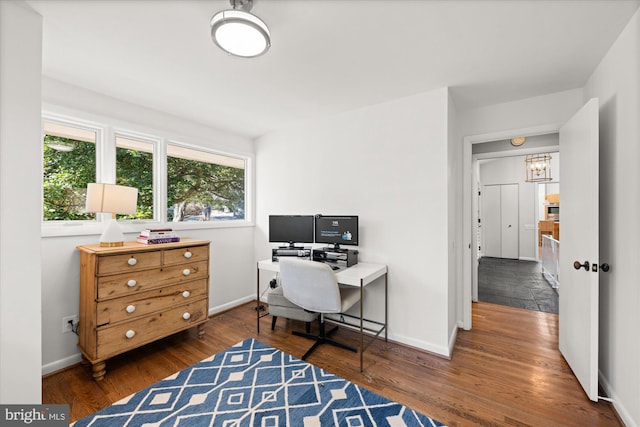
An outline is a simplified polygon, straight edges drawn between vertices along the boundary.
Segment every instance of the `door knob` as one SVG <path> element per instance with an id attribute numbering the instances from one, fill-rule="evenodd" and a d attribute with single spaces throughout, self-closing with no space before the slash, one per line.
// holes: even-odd
<path id="1" fill-rule="evenodd" d="M 600 265 L 600 267 L 601 271 L 606 272 L 608 272 L 610 269 L 610 265 L 608 263 L 604 263 Z"/>
<path id="2" fill-rule="evenodd" d="M 573 266 L 576 270 L 580 270 L 578 269 L 583 268 L 587 271 L 589 271 L 590 264 L 589 261 L 585 261 L 584 263 L 580 263 L 579 261 L 574 261 Z"/>

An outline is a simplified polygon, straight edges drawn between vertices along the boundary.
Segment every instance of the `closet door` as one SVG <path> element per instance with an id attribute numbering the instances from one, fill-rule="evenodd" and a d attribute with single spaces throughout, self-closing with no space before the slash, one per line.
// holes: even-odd
<path id="1" fill-rule="evenodd" d="M 483 247 L 481 252 L 488 257 L 501 257 L 501 250 L 502 242 L 501 231 L 502 227 L 501 222 L 501 206 L 500 202 L 501 196 L 501 190 L 500 185 L 483 186 L 482 197 L 482 227 Z"/>
<path id="2" fill-rule="evenodd" d="M 483 186 L 482 197 L 482 230 L 484 243 L 483 256 L 491 257 L 519 259 L 519 225 L 518 196 L 518 184 L 504 184 Z"/>
<path id="3" fill-rule="evenodd" d="M 519 259 L 519 220 L 518 197 L 518 184 L 500 185 L 500 199 L 501 221 L 501 258 Z"/>

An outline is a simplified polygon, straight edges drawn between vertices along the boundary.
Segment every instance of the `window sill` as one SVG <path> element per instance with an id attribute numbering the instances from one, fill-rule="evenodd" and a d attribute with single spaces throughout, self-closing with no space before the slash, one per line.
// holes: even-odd
<path id="1" fill-rule="evenodd" d="M 166 228 L 171 228 L 178 233 L 182 230 L 194 230 L 247 227 L 253 227 L 256 223 L 242 220 L 233 220 L 235 221 L 197 222 L 187 222 L 165 223 L 140 221 L 124 222 L 119 223 L 124 234 L 137 233 L 145 229 Z M 91 235 L 101 235 L 105 224 L 92 222 L 62 222 L 58 223 L 44 223 L 41 227 L 41 238 L 58 237 L 82 236 Z"/>

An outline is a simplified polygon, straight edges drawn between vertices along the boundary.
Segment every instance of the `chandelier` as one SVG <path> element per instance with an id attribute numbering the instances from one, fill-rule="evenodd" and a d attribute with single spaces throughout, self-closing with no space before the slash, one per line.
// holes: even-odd
<path id="1" fill-rule="evenodd" d="M 525 160 L 526 174 L 526 182 L 539 182 L 550 181 L 552 180 L 551 173 L 551 155 L 547 153 L 542 154 L 535 154 L 527 155 Z"/>

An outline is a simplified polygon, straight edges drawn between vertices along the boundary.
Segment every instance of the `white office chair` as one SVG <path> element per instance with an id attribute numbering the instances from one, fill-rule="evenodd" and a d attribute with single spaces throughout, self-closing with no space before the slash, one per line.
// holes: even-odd
<path id="1" fill-rule="evenodd" d="M 357 349 L 332 340 L 328 336 L 338 328 L 337 326 L 326 333 L 325 328 L 324 313 L 341 313 L 346 311 L 360 300 L 360 288 L 340 288 L 335 274 L 329 265 L 323 263 L 292 258 L 280 258 L 280 277 L 283 294 L 290 301 L 308 311 L 320 314 L 320 331 L 318 336 L 293 330 L 293 334 L 313 339 L 317 342 L 302 356 L 302 360 L 306 359 L 319 345 L 325 343 L 357 353 Z"/>
<path id="2" fill-rule="evenodd" d="M 310 333 L 310 322 L 318 318 L 318 314 L 304 310 L 303 308 L 296 305 L 284 297 L 281 285 L 269 290 L 267 297 L 267 301 L 269 308 L 269 313 L 272 317 L 271 331 L 275 330 L 276 322 L 278 317 L 282 317 L 301 321 L 305 322 L 306 332 Z"/>

